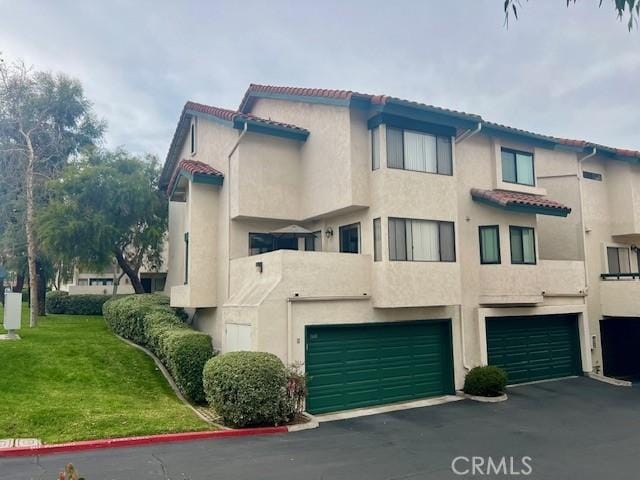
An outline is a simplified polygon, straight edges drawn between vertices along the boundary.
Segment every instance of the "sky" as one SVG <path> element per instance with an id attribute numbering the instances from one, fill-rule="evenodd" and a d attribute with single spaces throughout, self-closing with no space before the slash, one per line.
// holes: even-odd
<path id="1" fill-rule="evenodd" d="M 340 89 L 393 96 L 482 115 L 484 119 L 545 134 L 586 140 L 623 148 L 640 149 L 640 31 L 628 32 L 625 22 L 618 22 L 610 0 L 598 9 L 598 0 L 581 0 L 567 9 L 564 0 L 522 0 L 517 22 L 513 17 L 505 29 L 501 0 L 343 1 L 250 1 L 130 1 L 0 0 L 0 51 L 6 62 L 21 59 L 36 69 L 65 73 L 80 80 L 98 116 L 109 122 L 105 142 L 108 148 L 123 147 L 137 153 L 150 152 L 164 159 L 184 102 L 190 100 L 236 110 L 249 83 Z"/>

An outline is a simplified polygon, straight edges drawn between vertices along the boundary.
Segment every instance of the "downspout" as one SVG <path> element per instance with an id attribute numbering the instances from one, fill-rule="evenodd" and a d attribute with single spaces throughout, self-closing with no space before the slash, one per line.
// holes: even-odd
<path id="1" fill-rule="evenodd" d="M 463 367 L 466 371 L 470 371 L 471 368 L 466 359 L 466 355 L 465 336 L 464 332 L 465 328 L 464 323 L 463 306 L 464 305 L 460 304 L 458 305 L 459 309 L 460 333 L 461 339 L 461 352 Z"/>
<path id="2" fill-rule="evenodd" d="M 583 183 L 582 176 L 582 163 L 586 160 L 596 155 L 597 152 L 596 147 L 592 147 L 592 152 L 580 159 L 578 159 L 577 168 L 577 173 L 579 185 L 580 208 L 581 216 L 581 226 L 583 242 L 583 261 L 585 277 L 585 285 L 584 294 L 588 296 L 589 286 L 589 275 L 587 255 L 585 214 L 584 209 Z"/>
<path id="3" fill-rule="evenodd" d="M 480 132 L 482 128 L 482 124 L 483 123 L 479 122 L 476 128 L 472 130 L 473 129 L 469 129 L 462 133 L 460 136 L 455 138 L 455 143 L 457 144 L 461 143 L 469 138 L 470 138 Z"/>
<path id="4" fill-rule="evenodd" d="M 242 131 L 228 155 L 227 170 L 227 214 L 228 218 L 227 233 L 227 278 L 226 299 L 230 299 L 231 253 L 231 217 L 230 213 L 231 193 L 231 158 L 239 146 L 242 139 L 246 133 L 248 128 L 248 124 L 245 120 Z"/>

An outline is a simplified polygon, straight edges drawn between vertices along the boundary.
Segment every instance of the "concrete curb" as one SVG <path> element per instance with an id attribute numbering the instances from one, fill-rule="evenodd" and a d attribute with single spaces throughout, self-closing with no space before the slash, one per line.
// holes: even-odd
<path id="1" fill-rule="evenodd" d="M 499 403 L 508 400 L 508 396 L 506 393 L 499 396 L 493 397 L 488 397 L 471 395 L 463 393 L 462 396 L 463 398 L 482 403 Z"/>
<path id="2" fill-rule="evenodd" d="M 74 442 L 59 444 L 25 447 L 0 449 L 0 458 L 5 457 L 38 456 L 40 455 L 75 452 L 99 449 L 139 446 L 164 443 L 220 438 L 278 434 L 288 433 L 288 427 L 282 426 L 280 427 L 269 427 L 211 431 L 178 433 L 96 440 Z"/>
<path id="3" fill-rule="evenodd" d="M 632 382 L 613 378 L 602 375 L 590 372 L 586 374 L 589 378 L 605 383 L 616 386 L 628 387 L 632 387 Z"/>
<path id="4" fill-rule="evenodd" d="M 318 428 L 319 424 L 318 420 L 312 415 L 305 412 L 301 414 L 307 419 L 307 422 L 299 424 L 291 425 L 287 426 L 287 428 L 290 433 Z"/>

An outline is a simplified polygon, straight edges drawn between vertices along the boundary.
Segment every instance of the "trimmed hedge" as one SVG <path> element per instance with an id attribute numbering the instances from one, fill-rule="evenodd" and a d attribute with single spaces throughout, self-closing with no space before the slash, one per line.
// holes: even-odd
<path id="1" fill-rule="evenodd" d="M 86 294 L 76 295 L 69 295 L 68 292 L 60 291 L 51 291 L 46 294 L 45 306 L 47 313 L 56 314 L 81 315 L 101 315 L 104 303 L 111 299 L 111 296 L 105 295 Z"/>
<path id="2" fill-rule="evenodd" d="M 207 400 L 210 405 L 226 424 L 238 427 L 273 425 L 282 424 L 291 418 L 294 409 L 287 393 L 287 375 L 285 367 L 279 358 L 271 353 L 242 351 L 223 354 L 208 361 L 204 368 L 204 388 Z"/>
<path id="3" fill-rule="evenodd" d="M 144 317 L 149 313 L 156 311 L 162 311 L 168 313 L 174 313 L 174 311 L 169 305 L 169 298 L 163 295 L 155 294 L 138 294 L 110 300 L 103 305 L 103 314 L 108 325 L 113 332 L 140 345 L 146 345 L 146 336 L 144 330 Z"/>
<path id="4" fill-rule="evenodd" d="M 463 391 L 470 395 L 490 397 L 494 397 L 502 395 L 505 391 L 507 383 L 507 373 L 501 368 L 493 366 L 482 366 L 471 369 L 465 378 Z"/>
<path id="5" fill-rule="evenodd" d="M 171 374 L 180 391 L 191 400 L 197 403 L 204 403 L 205 399 L 203 387 L 203 366 L 214 354 L 210 335 L 194 330 L 183 322 L 184 314 L 181 310 L 177 311 L 170 307 L 168 297 L 154 294 L 130 295 L 129 296 L 108 301 L 104 306 L 103 311 L 108 326 L 115 333 L 149 349 L 157 356 Z"/>

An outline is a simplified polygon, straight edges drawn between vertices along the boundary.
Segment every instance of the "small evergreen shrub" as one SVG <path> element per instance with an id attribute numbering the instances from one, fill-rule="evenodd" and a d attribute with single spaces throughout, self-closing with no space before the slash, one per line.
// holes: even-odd
<path id="1" fill-rule="evenodd" d="M 104 303 L 109 300 L 112 296 L 104 295 L 87 294 L 75 295 L 69 295 L 68 292 L 60 291 L 52 291 L 46 293 L 46 298 L 45 305 L 47 313 L 56 314 L 81 315 L 101 315 Z"/>
<path id="2" fill-rule="evenodd" d="M 206 363 L 203 374 L 205 395 L 209 404 L 226 424 L 238 427 L 277 425 L 286 422 L 292 415 L 291 401 L 287 393 L 287 373 L 285 367 L 278 357 L 270 353 L 241 351 L 243 352 L 230 352 L 213 358 Z"/>
<path id="3" fill-rule="evenodd" d="M 507 373 L 501 368 L 493 366 L 476 367 L 469 371 L 465 378 L 464 388 L 464 392 L 470 395 L 490 397 L 494 397 L 502 395 L 505 391 L 507 383 Z"/>
<path id="4" fill-rule="evenodd" d="M 107 325 L 117 334 L 147 348 L 157 356 L 170 373 L 181 392 L 193 402 L 204 403 L 205 399 L 203 387 L 203 369 L 205 364 L 214 354 L 211 337 L 205 333 L 193 330 L 190 326 L 184 323 L 185 315 L 181 309 L 176 310 L 170 307 L 168 296 L 145 294 L 143 295 L 134 295 L 112 300 L 106 303 L 103 310 Z"/>

